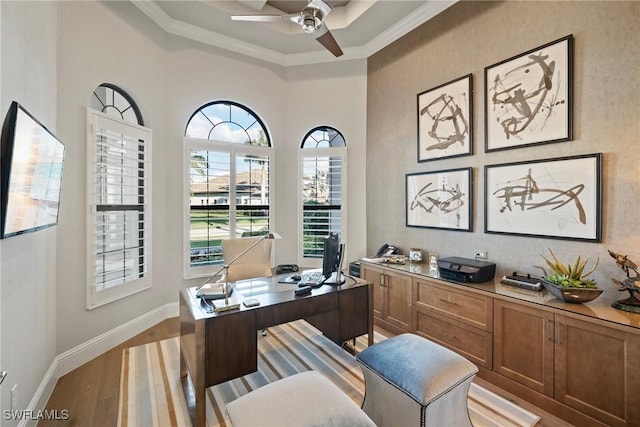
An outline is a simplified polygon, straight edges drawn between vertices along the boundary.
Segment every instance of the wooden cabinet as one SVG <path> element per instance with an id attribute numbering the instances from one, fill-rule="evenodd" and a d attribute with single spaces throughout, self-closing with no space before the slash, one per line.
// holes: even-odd
<path id="1" fill-rule="evenodd" d="M 552 312 L 530 307 L 521 304 L 495 299 L 494 304 L 494 335 L 493 370 L 534 390 L 549 396 L 553 396 L 554 330 L 554 316 Z"/>
<path id="2" fill-rule="evenodd" d="M 548 304 L 502 294 L 492 285 L 461 285 L 443 281 L 412 271 L 403 272 L 393 267 L 363 263 L 361 273 L 363 279 L 373 284 L 374 323 L 394 333 L 413 332 L 453 350 L 480 366 L 481 377 L 577 425 L 640 426 L 640 332 L 637 327 L 629 327 L 587 307 L 569 304 Z M 598 307 L 599 311 L 612 310 L 608 305 Z"/>
<path id="3" fill-rule="evenodd" d="M 543 309 L 516 302 L 496 300 L 494 306 L 494 371 L 611 426 L 625 426 L 640 425 L 640 336 L 628 333 L 581 318 L 568 317 Z"/>
<path id="4" fill-rule="evenodd" d="M 611 426 L 640 426 L 640 336 L 582 319 L 578 319 L 555 314 L 555 399 L 571 407 L 602 421 Z"/>
<path id="5" fill-rule="evenodd" d="M 459 353 L 478 365 L 491 369 L 493 345 L 493 319 L 492 298 L 471 292 L 461 292 L 436 282 L 414 277 L 413 292 L 413 325 L 416 333 L 453 350 Z"/>
<path id="6" fill-rule="evenodd" d="M 411 275 L 395 271 L 389 268 L 367 265 L 363 265 L 361 272 L 361 278 L 373 284 L 373 290 L 374 322 L 379 325 L 395 333 L 399 333 L 411 331 Z"/>

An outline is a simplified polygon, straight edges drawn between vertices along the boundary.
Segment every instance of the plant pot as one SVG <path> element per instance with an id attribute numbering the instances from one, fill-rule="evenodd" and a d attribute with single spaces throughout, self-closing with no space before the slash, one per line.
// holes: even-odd
<path id="1" fill-rule="evenodd" d="M 588 302 L 593 300 L 602 294 L 603 289 L 597 288 L 587 288 L 565 287 L 559 286 L 552 283 L 543 278 L 541 280 L 542 285 L 555 297 L 560 300 L 567 303 L 581 303 Z"/>

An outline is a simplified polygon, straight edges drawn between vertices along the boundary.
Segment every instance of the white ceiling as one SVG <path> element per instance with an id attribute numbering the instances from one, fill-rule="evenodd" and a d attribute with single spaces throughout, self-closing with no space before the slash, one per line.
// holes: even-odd
<path id="1" fill-rule="evenodd" d="M 244 15 L 267 14 L 279 15 L 299 12 L 308 2 L 295 0 L 266 1 L 262 0 L 130 0 L 136 6 L 166 32 L 281 65 L 288 66 L 366 58 L 430 19 L 459 0 L 356 0 L 335 2 L 338 6 L 334 7 L 325 21 L 332 34 L 345 53 L 337 59 L 309 34 L 304 33 L 298 25 L 293 23 L 271 23 L 231 21 L 231 15 Z"/>

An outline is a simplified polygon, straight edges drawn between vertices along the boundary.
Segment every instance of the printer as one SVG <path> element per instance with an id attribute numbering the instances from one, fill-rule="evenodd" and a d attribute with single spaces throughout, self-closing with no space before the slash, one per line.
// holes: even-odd
<path id="1" fill-rule="evenodd" d="M 494 263 L 458 257 L 443 258 L 438 260 L 438 267 L 440 278 L 463 282 L 480 283 L 490 281 L 494 279 L 496 265 Z"/>

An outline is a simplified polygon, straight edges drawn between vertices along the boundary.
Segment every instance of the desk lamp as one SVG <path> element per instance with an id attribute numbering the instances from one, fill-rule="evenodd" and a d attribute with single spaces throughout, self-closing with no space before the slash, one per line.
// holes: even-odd
<path id="1" fill-rule="evenodd" d="M 202 289 L 208 285 L 211 279 L 221 273 L 223 273 L 221 278 L 215 283 L 222 284 L 224 298 L 224 305 L 215 304 L 215 312 L 221 312 L 239 308 L 239 303 L 229 304 L 229 293 L 228 270 L 230 266 L 239 260 L 252 249 L 265 240 L 270 240 L 281 239 L 281 236 L 276 233 L 267 233 L 254 243 L 244 250 L 230 261 L 226 263 L 209 279 L 206 282 L 196 289 L 196 296 L 203 296 Z"/>

